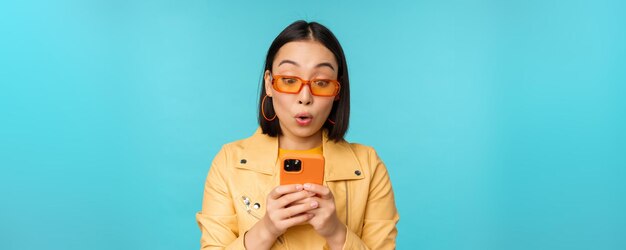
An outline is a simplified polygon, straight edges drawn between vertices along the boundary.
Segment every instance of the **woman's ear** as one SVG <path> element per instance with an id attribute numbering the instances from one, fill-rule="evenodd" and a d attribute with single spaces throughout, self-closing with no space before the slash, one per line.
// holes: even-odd
<path id="1" fill-rule="evenodd" d="M 267 96 L 272 97 L 272 85 L 270 77 L 271 72 L 268 70 L 267 69 L 264 73 L 264 83 L 265 91 Z"/>

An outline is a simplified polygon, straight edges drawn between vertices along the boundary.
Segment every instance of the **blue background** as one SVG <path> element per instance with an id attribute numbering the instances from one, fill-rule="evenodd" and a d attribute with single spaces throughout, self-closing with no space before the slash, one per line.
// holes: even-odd
<path id="1" fill-rule="evenodd" d="M 251 135 L 256 128 L 257 93 L 265 54 L 273 38 L 292 21 L 303 19 L 324 23 L 337 35 L 346 52 L 352 84 L 352 114 L 348 140 L 374 146 L 389 168 L 400 214 L 398 245 L 399 249 L 626 249 L 626 33 L 625 1 L 371 1 L 154 1 L 8 1 L 0 2 L 0 249 L 198 249 L 200 235 L 194 216 L 201 206 L 203 185 L 211 160 L 222 144 Z"/>

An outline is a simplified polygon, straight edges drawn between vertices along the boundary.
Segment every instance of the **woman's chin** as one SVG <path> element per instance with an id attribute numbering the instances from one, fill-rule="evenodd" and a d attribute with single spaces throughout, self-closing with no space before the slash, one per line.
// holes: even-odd
<path id="1" fill-rule="evenodd" d="M 291 133 L 293 135 L 302 138 L 307 138 L 313 136 L 320 131 L 321 127 L 322 126 L 316 126 L 316 124 L 310 124 L 306 126 L 301 126 L 297 124 L 292 125 L 294 126 L 289 126 L 288 129 Z"/>

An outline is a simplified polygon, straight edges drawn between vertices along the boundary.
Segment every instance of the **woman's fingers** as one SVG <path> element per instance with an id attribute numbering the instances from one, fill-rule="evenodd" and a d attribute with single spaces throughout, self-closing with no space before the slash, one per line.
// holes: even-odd
<path id="1" fill-rule="evenodd" d="M 268 195 L 266 216 L 272 228 L 275 228 L 277 232 L 283 232 L 289 228 L 296 225 L 301 225 L 304 223 L 311 223 L 315 226 L 320 227 L 320 223 L 323 223 L 328 220 L 329 216 L 335 212 L 334 201 L 333 196 L 328 187 L 308 183 L 304 185 L 296 184 L 279 186 L 273 189 Z M 317 218 L 317 222 L 313 223 L 313 218 Z"/>
<path id="2" fill-rule="evenodd" d="M 286 207 L 290 204 L 296 201 L 309 197 L 308 193 L 305 191 L 300 191 L 296 193 L 287 194 L 281 197 L 277 200 L 276 201 L 276 206 L 281 208 Z"/>
<path id="3" fill-rule="evenodd" d="M 313 199 L 318 198 L 314 196 L 317 194 L 309 192 L 309 196 L 308 194 L 305 198 L 298 200 L 297 200 L 287 205 L 287 206 L 291 206 L 295 205 L 302 204 L 313 201 Z"/>
<path id="4" fill-rule="evenodd" d="M 304 213 L 297 215 L 290 218 L 284 219 L 285 224 L 289 225 L 289 227 L 296 225 L 304 224 L 306 222 L 312 218 L 313 218 L 314 215 L 309 213 Z"/>
<path id="5" fill-rule="evenodd" d="M 293 217 L 311 210 L 315 209 L 319 207 L 319 203 L 317 201 L 313 201 L 313 202 L 302 204 L 291 206 L 284 209 L 282 213 L 282 219 L 283 219 L 287 220 L 288 218 Z"/>
<path id="6" fill-rule="evenodd" d="M 332 199 L 333 196 L 332 193 L 329 188 L 321 185 L 310 183 L 305 183 L 303 186 L 304 190 L 312 192 L 317 194 L 323 199 Z"/>
<path id="7" fill-rule="evenodd" d="M 303 186 L 299 184 L 292 184 L 288 185 L 284 185 L 278 186 L 271 191 L 268 196 L 273 199 L 275 200 L 286 194 L 295 192 L 303 190 Z"/>

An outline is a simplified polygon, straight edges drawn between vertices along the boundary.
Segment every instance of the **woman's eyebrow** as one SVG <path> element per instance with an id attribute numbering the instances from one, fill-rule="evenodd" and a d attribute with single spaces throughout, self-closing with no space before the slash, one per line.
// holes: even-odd
<path id="1" fill-rule="evenodd" d="M 277 65 L 279 66 L 286 63 L 292 64 L 299 67 L 299 63 L 298 65 L 296 62 L 289 60 L 283 60 Z"/>
<path id="2" fill-rule="evenodd" d="M 321 63 L 316 66 L 316 68 L 322 67 L 326 66 L 329 67 L 334 71 L 335 71 L 334 67 L 329 63 L 325 62 L 326 63 Z"/>
<path id="3" fill-rule="evenodd" d="M 323 67 L 325 66 L 331 68 L 334 72 L 335 70 L 331 63 L 325 62 L 323 63 L 321 63 L 315 66 L 315 68 Z M 291 60 L 283 60 L 277 65 L 279 66 L 286 63 L 288 64 L 292 64 L 299 67 L 300 65 L 297 63 Z"/>

